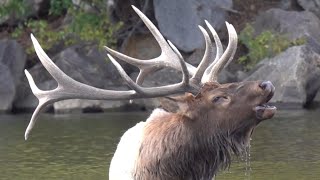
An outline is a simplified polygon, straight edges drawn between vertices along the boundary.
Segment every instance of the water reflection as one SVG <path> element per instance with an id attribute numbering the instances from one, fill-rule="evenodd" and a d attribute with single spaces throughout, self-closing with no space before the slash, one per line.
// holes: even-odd
<path id="1" fill-rule="evenodd" d="M 146 113 L 107 113 L 109 114 L 43 115 L 32 132 L 28 141 L 24 141 L 23 137 L 30 115 L 20 115 L 16 116 L 4 115 L 0 115 L 0 179 L 35 180 L 67 179 L 92 180 L 108 179 L 107 175 L 109 163 L 121 135 L 124 131 L 139 121 L 145 119 L 149 115 Z M 235 160 L 230 170 L 219 174 L 215 179 L 281 179 L 317 179 L 320 175 L 320 111 L 280 111 L 275 118 L 264 123 L 256 129 L 251 143 L 250 156 L 250 161 Z"/>

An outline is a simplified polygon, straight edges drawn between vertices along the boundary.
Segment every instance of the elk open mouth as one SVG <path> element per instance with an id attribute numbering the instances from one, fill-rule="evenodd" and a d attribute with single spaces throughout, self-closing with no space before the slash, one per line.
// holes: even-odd
<path id="1" fill-rule="evenodd" d="M 254 110 L 256 114 L 256 118 L 261 121 L 262 120 L 264 120 L 269 119 L 273 117 L 277 109 L 275 106 L 271 106 L 266 104 L 270 101 L 274 94 L 275 89 L 271 82 L 267 81 L 263 86 L 264 86 L 263 88 L 266 92 L 267 96 L 266 96 L 264 101 L 260 104 L 255 107 L 254 106 Z"/>

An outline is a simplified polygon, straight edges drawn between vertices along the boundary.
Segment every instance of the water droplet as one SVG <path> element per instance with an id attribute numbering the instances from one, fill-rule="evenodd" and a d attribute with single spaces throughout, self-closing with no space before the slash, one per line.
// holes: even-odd
<path id="1" fill-rule="evenodd" d="M 251 137 L 248 145 L 245 150 L 245 175 L 247 178 L 245 179 L 250 180 L 252 168 L 251 170 L 251 151 L 250 153 L 251 147 L 251 139 L 252 141 Z"/>

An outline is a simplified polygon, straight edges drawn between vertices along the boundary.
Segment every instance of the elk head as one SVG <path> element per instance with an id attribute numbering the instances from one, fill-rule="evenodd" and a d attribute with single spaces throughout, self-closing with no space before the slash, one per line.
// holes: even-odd
<path id="1" fill-rule="evenodd" d="M 248 142 L 253 130 L 261 121 L 272 118 L 275 113 L 276 109 L 274 106 L 269 106 L 266 104 L 273 96 L 275 88 L 270 81 L 248 81 L 250 82 L 245 82 L 222 84 L 215 82 L 209 82 L 204 84 L 197 95 L 189 93 L 183 96 L 173 97 L 166 97 L 169 101 L 173 101 L 178 107 L 171 111 L 172 104 L 164 101 L 163 108 L 170 112 L 174 112 L 183 116 L 191 121 L 199 121 L 200 124 L 204 125 L 203 128 L 206 129 L 209 127 L 208 131 L 224 131 L 230 134 L 241 133 L 245 135 L 244 142 Z"/>
<path id="2" fill-rule="evenodd" d="M 146 25 L 159 44 L 162 52 L 159 57 L 147 60 L 136 59 L 125 55 L 106 47 L 104 48 L 109 52 L 108 57 L 115 66 L 124 80 L 132 90 L 124 91 L 117 91 L 100 89 L 75 81 L 60 70 L 45 53 L 32 34 L 31 38 L 36 52 L 41 62 L 59 85 L 56 89 L 45 91 L 38 89 L 31 75 L 25 70 L 26 75 L 33 93 L 39 99 L 39 103 L 25 132 L 25 139 L 27 139 L 40 111 L 47 105 L 60 100 L 76 98 L 81 99 L 90 99 L 113 100 L 160 97 L 184 93 L 186 94 L 176 97 L 167 97 L 179 107 L 175 110 L 153 116 L 152 121 L 148 121 L 143 133 L 143 137 L 135 170 L 135 179 L 199 179 L 211 178 L 219 167 L 224 167 L 229 164 L 231 152 L 238 154 L 245 147 L 254 128 L 262 120 L 271 118 L 276 111 L 275 107 L 264 105 L 273 97 L 274 87 L 270 81 L 260 81 L 220 84 L 216 81 L 218 73 L 232 61 L 237 45 L 237 34 L 232 24 L 226 23 L 229 36 L 229 42 L 225 52 L 216 32 L 209 23 L 204 21 L 214 40 L 217 50 L 214 58 L 214 49 L 208 32 L 200 26 L 199 27 L 204 37 L 206 45 L 205 53 L 197 68 L 185 62 L 178 50 L 170 41 L 166 41 L 159 31 L 154 25 L 143 13 L 133 6 L 135 11 Z M 141 85 L 147 75 L 165 67 L 169 67 L 181 71 L 183 76 L 181 82 L 174 84 L 158 87 L 145 87 Z M 129 77 L 120 65 L 113 57 L 126 62 L 139 68 L 140 72 L 135 82 Z"/>

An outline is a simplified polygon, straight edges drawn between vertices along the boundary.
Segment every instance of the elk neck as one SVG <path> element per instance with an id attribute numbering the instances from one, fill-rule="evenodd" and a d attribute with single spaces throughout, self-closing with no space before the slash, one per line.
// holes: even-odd
<path id="1" fill-rule="evenodd" d="M 244 140 L 247 135 L 234 131 L 234 133 L 227 131 L 220 130 L 215 120 L 209 119 L 208 114 L 200 111 L 197 116 L 192 118 L 188 115 L 180 113 L 172 113 L 168 112 L 157 115 L 153 113 L 145 128 L 143 138 L 139 152 L 139 156 L 136 163 L 135 174 L 135 179 L 192 179 L 209 179 L 213 177 L 219 169 L 225 169 L 229 167 L 231 160 L 231 154 L 239 155 L 244 148 L 246 144 Z"/>

